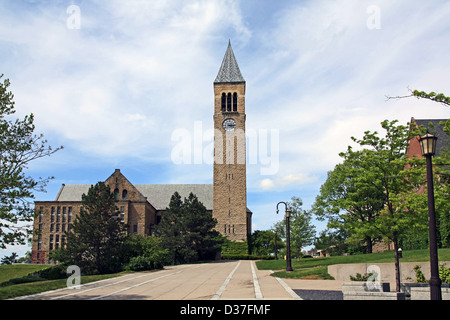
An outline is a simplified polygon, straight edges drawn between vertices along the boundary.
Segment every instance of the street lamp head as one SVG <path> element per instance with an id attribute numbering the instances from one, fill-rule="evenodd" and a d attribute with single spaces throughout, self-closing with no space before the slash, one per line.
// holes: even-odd
<path id="1" fill-rule="evenodd" d="M 431 156 L 435 154 L 436 150 L 436 144 L 437 138 L 435 135 L 429 134 L 427 131 L 426 135 L 423 136 L 419 138 L 420 148 L 421 146 L 421 151 L 423 156 Z"/>
<path id="2" fill-rule="evenodd" d="M 286 217 L 289 218 L 290 216 L 291 211 L 290 210 L 286 210 Z"/>

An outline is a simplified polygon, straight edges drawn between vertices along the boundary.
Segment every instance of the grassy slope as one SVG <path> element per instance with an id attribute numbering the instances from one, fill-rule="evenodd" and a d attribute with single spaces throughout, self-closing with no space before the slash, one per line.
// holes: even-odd
<path id="1" fill-rule="evenodd" d="M 0 265 L 0 283 L 2 283 L 14 278 L 17 278 L 28 275 L 30 273 L 38 271 L 49 267 L 48 265 L 26 264 L 13 264 L 9 265 Z"/>

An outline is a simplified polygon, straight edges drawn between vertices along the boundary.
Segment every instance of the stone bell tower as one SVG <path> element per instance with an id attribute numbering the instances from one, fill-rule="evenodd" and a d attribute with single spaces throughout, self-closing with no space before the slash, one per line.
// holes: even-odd
<path id="1" fill-rule="evenodd" d="M 213 198 L 213 216 L 218 222 L 215 229 L 232 241 L 246 241 L 248 236 L 251 232 L 251 213 L 247 208 L 246 177 L 246 157 L 245 122 L 246 118 L 245 109 L 245 97 L 246 83 L 240 71 L 230 43 L 229 43 L 219 72 L 214 82 L 214 127 L 215 131 L 214 140 Z"/>

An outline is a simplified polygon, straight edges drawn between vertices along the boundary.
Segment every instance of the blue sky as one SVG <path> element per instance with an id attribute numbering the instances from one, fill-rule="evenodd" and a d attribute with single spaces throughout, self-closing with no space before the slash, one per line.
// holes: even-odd
<path id="1" fill-rule="evenodd" d="M 449 118 L 449 109 L 434 103 L 412 99 L 386 101 L 385 95 L 407 95 L 408 88 L 449 93 L 450 5 L 447 1 L 376 1 L 353 0 L 331 1 L 270 1 L 266 0 L 224 1 L 199 0 L 103 1 L 2 1 L 0 5 L 0 72 L 11 80 L 18 116 L 35 113 L 37 132 L 42 132 L 52 146 L 64 145 L 65 149 L 50 157 L 34 162 L 27 171 L 34 177 L 54 176 L 45 194 L 36 194 L 36 200 L 53 200 L 62 184 L 85 184 L 105 180 L 118 167 L 131 182 L 138 184 L 179 183 L 212 183 L 212 166 L 205 162 L 198 164 L 175 164 L 171 155 L 175 144 L 171 137 L 176 130 L 186 130 L 194 136 L 196 122 L 205 132 L 213 126 L 213 85 L 229 40 L 247 84 L 246 99 L 247 129 L 257 133 L 257 139 L 276 137 L 269 159 L 277 162 L 277 170 L 268 174 L 261 174 L 267 163 L 259 146 L 256 161 L 247 166 L 248 206 L 253 212 L 253 230 L 266 230 L 282 217 L 275 214 L 276 203 L 296 196 L 303 199 L 305 209 L 309 209 L 329 171 L 340 161 L 338 154 L 351 144 L 351 136 L 362 137 L 365 130 L 379 130 L 380 121 L 397 119 L 404 124 L 412 118 Z M 30 247 L 12 247 L 0 253 L 0 257 L 12 251 L 24 253 Z M 317 230 L 324 230 L 324 224 L 317 222 Z M 208 141 L 201 141 L 204 148 Z"/>

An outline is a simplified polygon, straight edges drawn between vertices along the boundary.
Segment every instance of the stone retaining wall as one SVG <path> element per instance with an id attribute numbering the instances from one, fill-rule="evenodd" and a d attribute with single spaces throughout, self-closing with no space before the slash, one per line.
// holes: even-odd
<path id="1" fill-rule="evenodd" d="M 395 282 L 395 267 L 394 263 L 370 263 L 366 264 L 337 264 L 328 266 L 328 273 L 337 280 L 350 281 L 350 276 L 356 276 L 357 272 L 363 275 L 372 270 L 378 271 L 380 277 L 378 281 L 385 282 Z M 423 273 L 426 279 L 430 279 L 430 262 L 406 262 L 404 263 L 400 263 L 400 272 L 401 282 L 414 282 L 416 279 L 416 274 L 413 268 L 417 265 L 420 265 Z M 439 264 L 444 264 L 448 267 L 450 267 L 450 262 L 446 261 L 447 262 L 439 262 Z"/>

